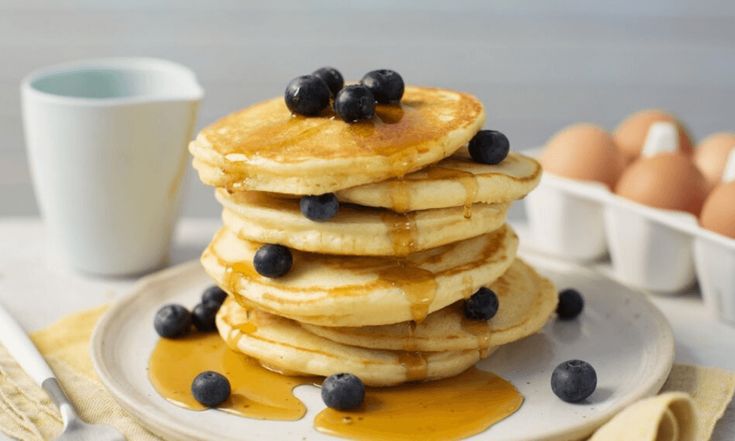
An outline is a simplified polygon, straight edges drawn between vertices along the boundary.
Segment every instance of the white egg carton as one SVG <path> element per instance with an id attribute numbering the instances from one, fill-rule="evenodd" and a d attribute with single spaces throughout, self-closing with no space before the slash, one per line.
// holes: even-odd
<path id="1" fill-rule="evenodd" d="M 735 324 L 735 240 L 701 228 L 696 217 L 689 213 L 652 208 L 615 195 L 603 184 L 564 178 L 545 172 L 538 188 L 526 197 L 526 208 L 533 244 L 529 244 L 532 248 L 560 258 L 588 262 L 603 259 L 608 253 L 612 261 L 613 275 L 623 283 L 659 294 L 675 294 L 693 286 L 698 279 L 704 301 L 713 312 L 723 320 Z M 735 153 L 728 165 L 735 164 Z M 541 153 L 539 148 L 532 155 Z"/>

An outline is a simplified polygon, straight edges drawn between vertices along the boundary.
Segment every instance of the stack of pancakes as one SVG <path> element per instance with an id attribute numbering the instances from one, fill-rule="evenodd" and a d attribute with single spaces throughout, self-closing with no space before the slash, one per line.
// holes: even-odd
<path id="1" fill-rule="evenodd" d="M 326 113 L 317 117 L 292 116 L 281 98 L 272 99 L 232 114 L 204 129 L 189 146 L 202 182 L 218 187 L 215 195 L 223 207 L 223 225 L 201 257 L 204 268 L 230 296 L 217 315 L 218 330 L 231 348 L 258 359 L 264 366 L 288 374 L 329 375 L 340 372 L 354 373 L 367 385 L 386 386 L 410 381 L 439 379 L 459 374 L 498 347 L 537 332 L 555 309 L 557 296 L 553 285 L 516 257 L 518 238 L 505 221 L 509 204 L 534 189 L 541 175 L 539 163 L 514 152 L 498 165 L 475 163 L 465 147 L 485 122 L 484 106 L 473 96 L 448 90 L 407 87 L 400 105 L 378 105 L 373 120 L 348 124 Z M 276 279 L 262 276 L 253 268 L 254 253 L 264 244 L 279 244 L 290 248 L 294 264 L 287 274 Z M 321 222 L 309 220 L 299 211 L 299 197 L 335 192 L 341 204 L 335 217 Z M 465 318 L 464 301 L 485 285 L 495 292 L 500 302 L 497 314 L 488 321 Z"/>

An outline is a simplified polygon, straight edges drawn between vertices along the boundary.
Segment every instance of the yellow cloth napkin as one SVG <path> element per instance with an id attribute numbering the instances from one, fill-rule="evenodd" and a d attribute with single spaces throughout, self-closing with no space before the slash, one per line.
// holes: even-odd
<path id="1" fill-rule="evenodd" d="M 701 441 L 709 439 L 717 421 L 723 414 L 735 391 L 735 374 L 720 369 L 675 365 L 661 395 L 637 402 L 621 412 L 592 436 L 591 441 L 629 440 L 650 441 Z M 95 324 L 106 308 L 101 307 L 69 316 L 45 329 L 33 334 L 32 338 L 55 372 L 83 419 L 90 422 L 110 424 L 123 432 L 128 440 L 161 440 L 141 426 L 118 405 L 99 382 L 93 369 L 89 354 L 89 341 Z M 13 438 L 32 441 L 53 439 L 63 426 L 58 411 L 42 389 L 32 381 L 0 345 L 0 431 Z"/>
<path id="2" fill-rule="evenodd" d="M 95 324 L 106 308 L 104 306 L 69 316 L 43 330 L 33 333 L 31 337 L 52 368 L 83 419 L 88 422 L 109 424 L 117 428 L 131 441 L 161 440 L 141 426 L 118 405 L 98 381 L 89 356 L 89 342 Z M 61 419 L 57 409 L 42 389 L 35 384 L 16 363 L 4 348 L 0 345 L 0 430 L 10 437 L 25 441 L 52 440 L 62 429 Z"/>

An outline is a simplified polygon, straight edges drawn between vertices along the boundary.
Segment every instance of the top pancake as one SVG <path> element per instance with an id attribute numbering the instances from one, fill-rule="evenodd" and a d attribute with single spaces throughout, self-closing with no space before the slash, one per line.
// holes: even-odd
<path id="1" fill-rule="evenodd" d="M 291 194 L 322 194 L 364 184 L 402 176 L 444 159 L 466 144 L 484 124 L 485 114 L 482 104 L 473 96 L 453 91 L 433 88 L 407 87 L 400 105 L 377 105 L 375 118 L 355 123 L 342 122 L 330 110 L 317 117 L 294 116 L 288 110 L 282 97 L 271 99 L 227 116 L 204 129 L 190 145 L 195 167 L 205 183 L 221 187 Z"/>

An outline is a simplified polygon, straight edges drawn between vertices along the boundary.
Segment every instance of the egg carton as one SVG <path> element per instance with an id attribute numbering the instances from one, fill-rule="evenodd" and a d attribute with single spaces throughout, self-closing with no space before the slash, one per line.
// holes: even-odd
<path id="1" fill-rule="evenodd" d="M 614 277 L 625 284 L 659 294 L 669 295 L 679 293 L 693 286 L 698 279 L 705 305 L 723 320 L 735 324 L 735 240 L 701 228 L 696 217 L 689 213 L 649 207 L 618 196 L 602 184 L 565 178 L 545 172 L 538 187 L 526 197 L 526 210 L 533 241 L 532 248 L 559 258 L 590 262 L 610 256 Z M 529 152 L 538 157 L 541 149 Z"/>

